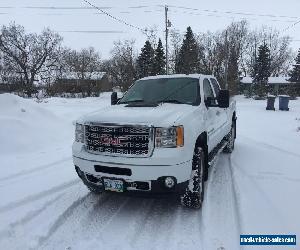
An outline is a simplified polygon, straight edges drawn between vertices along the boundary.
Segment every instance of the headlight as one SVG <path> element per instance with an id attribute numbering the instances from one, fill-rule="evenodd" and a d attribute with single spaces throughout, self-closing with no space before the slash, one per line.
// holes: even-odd
<path id="1" fill-rule="evenodd" d="M 177 126 L 179 127 L 161 128 L 156 128 L 155 131 L 155 146 L 158 147 L 172 148 L 173 147 L 182 147 L 184 144 L 184 133 L 183 126 Z"/>
<path id="2" fill-rule="evenodd" d="M 77 142 L 84 143 L 84 126 L 80 124 L 76 123 L 75 128 L 75 141 Z"/>

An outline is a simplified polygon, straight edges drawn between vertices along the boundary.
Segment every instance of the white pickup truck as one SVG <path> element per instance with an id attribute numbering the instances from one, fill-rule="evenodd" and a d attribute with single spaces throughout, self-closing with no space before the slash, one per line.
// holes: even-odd
<path id="1" fill-rule="evenodd" d="M 215 77 L 208 75 L 194 74 L 190 75 L 167 75 L 143 78 L 135 82 L 119 100 L 116 93 L 112 93 L 112 105 L 78 119 L 76 123 L 75 140 L 73 146 L 73 160 L 77 174 L 92 192 L 97 193 L 104 191 L 127 192 L 161 193 L 178 195 L 182 204 L 187 207 L 200 208 L 204 197 L 204 183 L 208 177 L 208 168 L 213 163 L 216 156 L 221 151 L 228 153 L 233 152 L 236 133 L 236 102 L 229 98 L 229 92 L 221 89 Z"/>

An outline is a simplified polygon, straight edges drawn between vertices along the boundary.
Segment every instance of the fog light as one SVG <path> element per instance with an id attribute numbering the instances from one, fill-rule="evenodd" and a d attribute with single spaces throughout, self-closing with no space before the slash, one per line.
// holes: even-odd
<path id="1" fill-rule="evenodd" d="M 165 180 L 165 186 L 168 188 L 173 188 L 175 184 L 175 182 L 173 178 L 171 177 L 166 177 Z"/>

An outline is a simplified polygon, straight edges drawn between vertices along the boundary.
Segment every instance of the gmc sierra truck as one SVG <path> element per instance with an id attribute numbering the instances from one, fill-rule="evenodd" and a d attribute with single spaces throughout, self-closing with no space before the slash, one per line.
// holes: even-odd
<path id="1" fill-rule="evenodd" d="M 218 82 L 214 76 L 197 74 L 189 75 L 167 75 L 144 78 L 136 81 L 119 100 L 116 93 L 112 93 L 111 100 L 112 105 L 86 115 L 76 121 L 75 138 L 72 149 L 75 168 L 78 175 L 91 192 L 100 193 L 104 191 L 127 192 L 161 193 L 178 195 L 181 204 L 188 207 L 200 208 L 204 198 L 204 183 L 208 178 L 208 169 L 215 161 L 217 155 L 221 152 L 229 153 L 233 152 L 236 135 L 236 102 L 229 97 L 229 90 L 221 90 Z"/>

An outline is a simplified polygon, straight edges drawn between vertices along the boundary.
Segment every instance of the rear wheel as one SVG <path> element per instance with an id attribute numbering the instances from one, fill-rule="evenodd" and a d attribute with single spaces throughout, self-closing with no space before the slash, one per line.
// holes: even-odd
<path id="1" fill-rule="evenodd" d="M 204 156 L 205 156 L 204 151 L 201 147 L 197 146 L 196 145 L 194 152 L 192 164 L 192 169 L 191 176 L 189 182 L 189 184 L 185 192 L 181 197 L 181 204 L 184 206 L 191 208 L 195 208 L 199 209 L 201 207 L 204 197 L 204 169 L 205 165 Z"/>
<path id="2" fill-rule="evenodd" d="M 234 149 L 235 144 L 236 132 L 236 123 L 233 119 L 232 123 L 231 130 L 227 137 L 227 141 L 228 141 L 226 146 L 223 151 L 225 153 L 232 153 Z"/>

